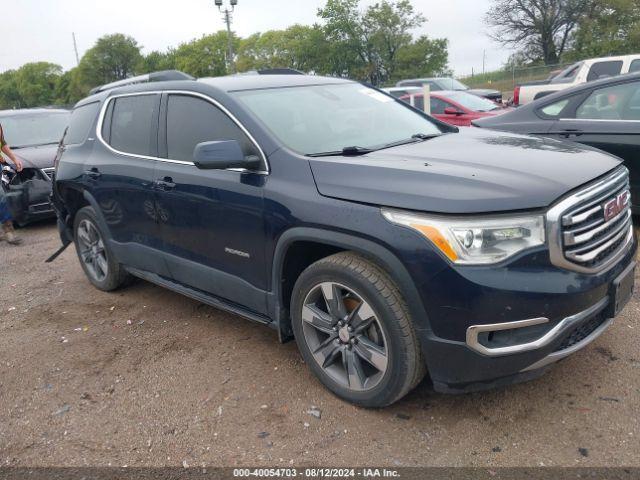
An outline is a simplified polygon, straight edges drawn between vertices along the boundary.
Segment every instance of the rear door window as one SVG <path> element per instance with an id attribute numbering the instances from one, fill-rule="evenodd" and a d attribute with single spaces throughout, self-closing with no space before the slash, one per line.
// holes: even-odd
<path id="1" fill-rule="evenodd" d="M 414 96 L 413 99 L 413 106 L 417 109 L 421 111 L 424 111 L 424 98 L 421 94 L 421 96 Z"/>
<path id="2" fill-rule="evenodd" d="M 150 94 L 148 95 L 136 95 L 119 97 L 112 101 L 113 104 L 109 128 L 103 127 L 103 134 L 109 132 L 105 141 L 115 149 L 124 153 L 147 156 L 157 156 L 157 142 L 159 94 Z M 104 120 L 110 121 L 107 115 Z"/>
<path id="3" fill-rule="evenodd" d="M 238 141 L 245 156 L 260 156 L 255 146 L 233 120 L 228 117 L 224 112 L 211 103 L 201 98 L 188 95 L 171 94 L 168 99 L 167 116 L 167 150 L 169 159 L 185 161 L 193 161 L 193 152 L 198 143 L 211 141 L 234 140 Z"/>
<path id="4" fill-rule="evenodd" d="M 632 73 L 640 71 L 640 59 L 636 59 L 632 61 L 629 68 L 629 73 Z"/>
<path id="5" fill-rule="evenodd" d="M 63 142 L 67 145 L 78 144 L 83 143 L 87 138 L 96 118 L 100 105 L 99 101 L 83 105 L 74 109 L 71 115 L 67 132 Z"/>
<path id="6" fill-rule="evenodd" d="M 576 114 L 576 119 L 605 120 L 640 120 L 640 82 L 632 82 L 604 88 L 595 89 L 577 109 Z"/>
<path id="7" fill-rule="evenodd" d="M 620 59 L 619 61 L 607 61 L 597 62 L 592 65 L 590 69 L 587 77 L 587 81 L 591 81 L 609 77 L 618 76 L 621 72 L 623 63 Z"/>
<path id="8" fill-rule="evenodd" d="M 431 114 L 444 114 L 446 108 L 452 106 L 451 104 L 440 99 L 433 97 L 430 98 L 431 110 Z"/>

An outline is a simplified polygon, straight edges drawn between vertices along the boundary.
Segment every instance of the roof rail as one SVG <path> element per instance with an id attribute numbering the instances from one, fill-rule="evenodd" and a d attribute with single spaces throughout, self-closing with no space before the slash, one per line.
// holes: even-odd
<path id="1" fill-rule="evenodd" d="M 259 75 L 305 75 L 305 73 L 296 69 L 290 68 L 270 68 L 268 69 L 257 70 Z"/>
<path id="2" fill-rule="evenodd" d="M 307 75 L 303 72 L 295 69 L 289 68 L 268 68 L 270 69 L 252 70 L 248 71 L 236 74 L 236 75 L 240 76 L 257 75 Z"/>
<path id="3" fill-rule="evenodd" d="M 142 75 L 129 78 L 117 81 L 93 88 L 90 92 L 90 94 L 94 94 L 119 87 L 143 83 L 167 81 L 186 80 L 195 80 L 195 78 L 183 72 L 176 70 L 165 70 Z"/>

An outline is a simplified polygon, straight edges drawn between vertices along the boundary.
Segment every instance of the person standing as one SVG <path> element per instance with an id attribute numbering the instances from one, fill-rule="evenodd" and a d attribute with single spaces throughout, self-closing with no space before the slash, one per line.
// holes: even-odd
<path id="1" fill-rule="evenodd" d="M 13 220 L 9 210 L 7 198 L 1 185 L 0 186 L 0 223 L 1 227 L 0 234 L 0 241 L 4 240 L 11 244 L 16 245 L 21 243 L 21 239 L 15 235 L 13 224 Z M 6 163 L 5 158 L 1 155 L 4 154 L 13 163 L 17 172 L 22 171 L 23 167 L 22 163 L 15 155 L 5 140 L 2 126 L 0 123 L 0 165 Z"/>

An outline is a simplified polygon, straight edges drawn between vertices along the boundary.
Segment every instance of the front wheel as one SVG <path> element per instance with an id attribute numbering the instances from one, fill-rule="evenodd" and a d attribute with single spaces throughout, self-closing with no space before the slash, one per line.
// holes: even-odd
<path id="1" fill-rule="evenodd" d="M 355 404 L 367 407 L 383 407 L 397 401 L 418 384 L 425 374 L 425 369 L 415 332 L 405 303 L 396 285 L 381 268 L 355 253 L 342 252 L 314 263 L 303 272 L 296 283 L 291 306 L 293 328 L 297 344 L 306 362 L 323 384 L 338 396 Z"/>
<path id="2" fill-rule="evenodd" d="M 77 212 L 74 223 L 74 242 L 81 265 L 89 281 L 97 288 L 104 291 L 112 291 L 124 285 L 129 278 L 128 274 L 116 260 L 109 248 L 92 207 L 84 207 Z"/>

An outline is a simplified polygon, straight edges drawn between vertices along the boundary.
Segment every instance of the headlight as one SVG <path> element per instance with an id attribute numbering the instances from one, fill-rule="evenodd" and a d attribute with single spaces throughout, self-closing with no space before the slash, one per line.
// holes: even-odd
<path id="1" fill-rule="evenodd" d="M 428 239 L 448 258 L 456 264 L 490 264 L 502 261 L 524 250 L 545 244 L 544 220 L 542 216 L 506 216 L 461 218 L 427 215 L 390 209 L 382 209 L 382 214 L 388 221 L 414 229 Z"/>

